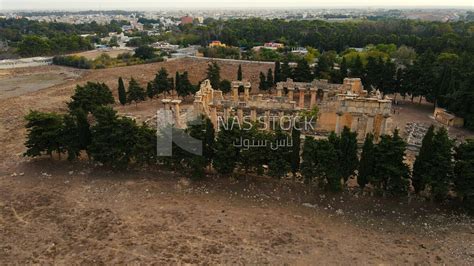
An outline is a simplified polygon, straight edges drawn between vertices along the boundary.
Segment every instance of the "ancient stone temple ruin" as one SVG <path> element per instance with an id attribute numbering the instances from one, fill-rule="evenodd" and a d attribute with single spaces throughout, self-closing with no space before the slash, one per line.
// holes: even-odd
<path id="1" fill-rule="evenodd" d="M 303 111 L 313 110 L 314 106 L 318 108 L 318 118 L 314 132 L 304 132 L 306 134 L 326 136 L 333 131 L 340 133 L 344 126 L 349 127 L 352 131 L 357 132 L 359 140 L 363 140 L 367 133 L 373 133 L 376 137 L 389 132 L 391 125 L 391 99 L 383 99 L 378 91 L 371 94 L 364 90 L 360 78 L 345 78 L 343 84 L 332 84 L 325 80 L 315 80 L 309 83 L 295 82 L 290 79 L 276 84 L 276 94 L 250 94 L 251 83 L 243 81 L 233 81 L 230 95 L 223 95 L 222 91 L 212 89 L 209 80 L 205 80 L 201 85 L 200 89 L 195 95 L 193 106 L 196 115 L 202 114 L 208 116 L 216 126 L 219 116 L 225 120 L 230 117 L 237 116 L 240 122 L 244 116 L 250 117 L 252 121 L 256 121 L 258 117 L 264 117 L 267 122 L 270 117 L 294 116 Z M 239 92 L 239 88 L 243 89 L 243 93 Z"/>

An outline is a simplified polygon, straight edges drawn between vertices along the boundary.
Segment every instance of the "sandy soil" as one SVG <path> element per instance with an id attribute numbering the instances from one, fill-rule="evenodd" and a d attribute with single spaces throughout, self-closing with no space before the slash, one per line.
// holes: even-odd
<path id="1" fill-rule="evenodd" d="M 166 169 L 143 169 L 118 173 L 82 162 L 74 163 L 47 159 L 31 160 L 22 157 L 25 132 L 23 117 L 31 108 L 46 111 L 63 111 L 77 83 L 81 84 L 88 80 L 105 82 L 115 89 L 118 76 L 136 76 L 142 82 L 148 81 L 161 66 L 167 66 L 170 72 L 187 69 L 193 82 L 202 78 L 206 67 L 205 63 L 182 60 L 164 63 L 82 72 L 75 78 L 53 86 L 6 99 L 0 99 L 0 163 L 0 258 L 3 263 L 53 263 L 60 264 L 81 263 L 85 264 L 120 263 L 203 263 L 342 264 L 439 264 L 472 265 L 474 261 L 474 232 L 472 219 L 449 211 L 443 206 L 433 206 L 428 203 L 404 199 L 400 201 L 360 195 L 349 192 L 334 195 L 313 189 L 292 180 L 277 181 L 261 177 L 242 176 L 237 179 L 221 179 L 211 176 L 202 181 L 190 181 L 182 174 Z M 143 115 L 160 102 L 156 100 L 119 108 L 124 113 L 137 111 Z M 223 65 L 223 78 L 232 79 L 236 72 L 238 64 Z M 268 67 L 255 64 L 244 67 L 244 76 L 253 70 L 258 78 L 259 69 Z M 27 74 L 37 70 L 28 69 L 14 72 Z"/>

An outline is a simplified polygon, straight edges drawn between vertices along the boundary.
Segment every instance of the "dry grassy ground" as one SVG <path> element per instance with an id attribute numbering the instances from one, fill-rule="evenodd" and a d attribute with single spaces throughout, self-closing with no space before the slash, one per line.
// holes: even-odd
<path id="1" fill-rule="evenodd" d="M 25 134 L 23 116 L 31 109 L 46 111 L 62 111 L 76 86 L 89 80 L 105 82 L 115 89 L 118 76 L 135 76 L 143 83 L 151 79 L 161 66 L 166 66 L 170 72 L 189 70 L 192 82 L 198 82 L 205 73 L 206 63 L 202 61 L 179 60 L 170 62 L 92 71 L 80 71 L 73 80 L 65 80 L 45 89 L 21 92 L 22 95 L 0 99 L 0 141 L 2 149 L 0 156 L 0 262 L 5 263 L 55 263 L 59 264 L 82 263 L 219 263 L 326 264 L 330 263 L 359 264 L 439 264 L 472 265 L 474 261 L 474 232 L 472 219 L 461 215 L 452 214 L 443 208 L 405 199 L 401 201 L 343 193 L 334 195 L 312 190 L 297 182 L 272 180 L 247 176 L 229 180 L 211 176 L 200 182 L 190 181 L 181 174 L 170 170 L 144 169 L 117 173 L 85 163 L 58 162 L 47 159 L 29 160 L 22 157 Z M 36 71 L 54 74 L 69 71 L 76 73 L 74 69 L 51 66 L 34 69 L 17 70 L 1 77 L 21 76 Z M 124 113 L 155 111 L 156 100 L 117 109 Z M 243 66 L 244 76 L 251 76 L 253 84 L 257 84 L 258 73 L 269 66 L 253 64 Z M 224 78 L 234 79 L 238 64 L 224 64 L 222 72 Z"/>

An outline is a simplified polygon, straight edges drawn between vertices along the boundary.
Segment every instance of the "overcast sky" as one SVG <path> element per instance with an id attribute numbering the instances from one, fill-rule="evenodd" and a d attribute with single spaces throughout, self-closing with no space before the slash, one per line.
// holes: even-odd
<path id="1" fill-rule="evenodd" d="M 400 0 L 396 1 L 390 0 L 360 0 L 356 1 L 352 0 L 241 0 L 203 0 L 199 1 L 183 0 L 139 0 L 135 1 L 131 0 L 0 0 L 0 9 L 7 10 L 15 9 L 30 10 L 34 9 L 39 10 L 79 9 L 83 10 L 112 9 L 122 9 L 145 10 L 165 8 L 216 8 L 237 7 L 242 8 L 271 7 L 275 8 L 292 7 L 296 8 L 301 7 L 395 7 L 467 7 L 473 8 L 474 4 L 474 0 Z"/>

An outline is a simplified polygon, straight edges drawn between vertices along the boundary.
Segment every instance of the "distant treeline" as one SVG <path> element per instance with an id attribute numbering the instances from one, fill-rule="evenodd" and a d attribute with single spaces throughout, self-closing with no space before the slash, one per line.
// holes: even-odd
<path id="1" fill-rule="evenodd" d="M 74 24 L 51 22 L 41 22 L 24 19 L 0 19 L 0 40 L 8 42 L 9 46 L 15 49 L 17 54 L 23 57 L 41 56 L 48 55 L 55 55 L 93 49 L 92 43 L 98 42 L 99 38 L 106 35 L 110 32 L 121 32 L 121 25 L 128 23 L 123 21 L 114 21 L 105 25 L 100 25 L 95 22 L 80 24 Z M 91 36 L 85 38 L 80 36 L 82 34 L 91 34 Z"/>

